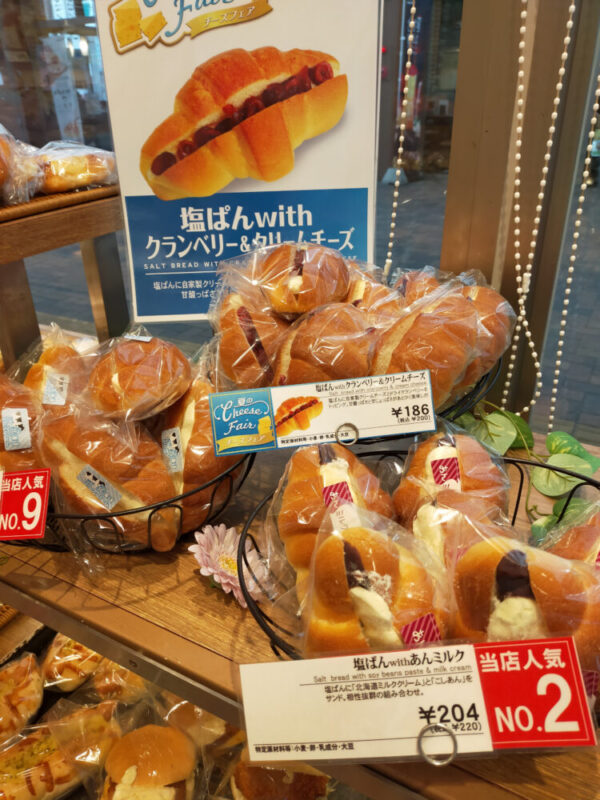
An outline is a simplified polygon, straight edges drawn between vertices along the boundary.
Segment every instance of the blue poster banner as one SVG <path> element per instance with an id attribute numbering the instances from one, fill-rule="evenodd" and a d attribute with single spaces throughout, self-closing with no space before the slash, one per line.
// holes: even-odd
<path id="1" fill-rule="evenodd" d="M 255 248 L 290 241 L 313 242 L 339 250 L 346 256 L 366 260 L 368 249 L 367 217 L 368 213 L 368 192 L 366 188 L 239 193 L 220 193 L 207 198 L 190 198 L 166 202 L 154 196 L 127 196 L 126 204 L 131 247 L 135 311 L 137 320 L 191 319 L 207 313 L 217 283 L 216 268 L 219 261 L 246 253 Z"/>

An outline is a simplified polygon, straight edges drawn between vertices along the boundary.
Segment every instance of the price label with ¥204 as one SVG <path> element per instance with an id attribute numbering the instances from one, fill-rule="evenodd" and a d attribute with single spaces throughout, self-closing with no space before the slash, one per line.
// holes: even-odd
<path id="1" fill-rule="evenodd" d="M 43 538 L 44 536 L 49 497 L 50 477 L 49 468 L 30 471 L 0 473 L 0 540 Z"/>

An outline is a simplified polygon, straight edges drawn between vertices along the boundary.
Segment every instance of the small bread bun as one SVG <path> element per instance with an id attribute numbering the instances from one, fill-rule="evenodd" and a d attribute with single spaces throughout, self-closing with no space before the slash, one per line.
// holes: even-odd
<path id="1" fill-rule="evenodd" d="M 393 496 L 395 509 L 401 524 L 410 529 L 419 508 L 425 503 L 436 501 L 439 505 L 462 509 L 467 495 L 472 495 L 473 502 L 470 506 L 469 515 L 475 514 L 475 520 L 506 509 L 510 484 L 505 472 L 492 458 L 489 452 L 474 437 L 467 434 L 453 434 L 441 432 L 431 436 L 419 445 L 411 456 L 408 468 Z M 453 480 L 445 481 L 443 475 L 450 475 Z"/>
<path id="2" fill-rule="evenodd" d="M 344 300 L 349 290 L 349 272 L 345 261 L 341 255 L 333 250 L 316 245 L 292 244 L 284 244 L 272 252 L 262 261 L 257 264 L 255 276 L 274 311 L 284 316 L 293 317 L 303 314 L 319 306 Z"/>
<path id="3" fill-rule="evenodd" d="M 370 324 L 369 316 L 348 303 L 338 303 L 323 307 L 301 318 L 289 330 L 280 348 L 277 359 L 273 385 L 287 385 L 366 376 L 370 374 L 370 356 L 378 331 Z"/>
<path id="4" fill-rule="evenodd" d="M 490 640 L 514 640 L 565 635 L 573 636 L 584 669 L 598 669 L 598 659 L 600 652 L 600 583 L 597 575 L 589 566 L 576 561 L 571 561 L 503 537 L 495 537 L 483 540 L 471 547 L 456 564 L 454 583 L 458 611 L 466 627 L 483 635 Z"/>
<path id="5" fill-rule="evenodd" d="M 230 781 L 230 786 L 234 800 L 327 800 L 329 777 L 308 765 L 296 764 L 285 766 L 276 763 L 271 766 L 253 765 L 243 760 L 238 762 Z"/>
<path id="6" fill-rule="evenodd" d="M 374 473 L 348 449 L 338 444 L 304 447 L 296 451 L 289 462 L 283 480 L 284 487 L 277 522 L 279 537 L 285 546 L 287 559 L 298 575 L 296 589 L 300 599 L 304 596 L 312 556 L 318 533 L 327 512 L 323 491 L 324 487 L 341 482 L 347 482 L 353 502 L 360 507 L 389 518 L 393 518 L 393 508 L 391 498 L 380 486 L 380 482 Z"/>
<path id="7" fill-rule="evenodd" d="M 440 290 L 412 305 L 399 320 L 382 334 L 376 342 L 371 374 L 376 375 L 430 369 L 432 391 L 435 409 L 442 407 L 451 396 L 454 388 L 461 380 L 473 356 L 477 333 L 477 314 L 473 305 L 457 290 Z"/>
<path id="8" fill-rule="evenodd" d="M 0 426 L 0 472 L 15 472 L 39 469 L 45 466 L 34 451 L 33 444 L 34 431 L 41 408 L 36 396 L 26 387 L 10 379 L 5 375 L 0 373 L 0 411 L 11 409 L 15 409 L 15 414 L 23 413 L 28 418 L 20 422 L 18 418 L 14 418 L 15 426 L 29 429 L 28 446 L 17 449 L 6 449 L 15 447 L 15 442 L 8 443 L 5 439 L 5 425 L 8 429 L 9 424 L 5 419 Z"/>
<path id="9" fill-rule="evenodd" d="M 356 527 L 325 537 L 315 552 L 311 573 L 312 583 L 309 595 L 305 647 L 306 655 L 312 656 L 321 654 L 363 652 L 373 650 L 401 649 L 406 644 L 402 637 L 402 627 L 432 612 L 435 617 L 442 637 L 447 627 L 447 611 L 438 606 L 434 581 L 418 558 L 410 550 L 395 543 L 387 535 L 368 528 Z"/>
<path id="10" fill-rule="evenodd" d="M 548 552 L 565 558 L 583 561 L 595 567 L 600 567 L 600 513 L 595 513 L 586 522 L 568 529 L 548 548 Z"/>
<path id="11" fill-rule="evenodd" d="M 252 294 L 245 292 L 228 294 L 220 307 L 218 314 L 218 328 L 220 335 L 218 350 L 218 359 L 219 367 L 226 377 L 241 388 L 252 388 L 271 384 L 273 380 L 273 371 L 278 347 L 290 324 L 270 310 L 262 296 L 256 292 Z"/>
<path id="12" fill-rule="evenodd" d="M 135 777 L 131 785 L 141 787 L 163 787 L 187 780 L 196 768 L 196 755 L 194 746 L 188 737 L 176 728 L 169 726 L 148 725 L 132 731 L 116 742 L 106 759 L 105 770 L 109 778 L 116 784 L 121 783 L 126 772 L 132 767 L 136 768 Z"/>
<path id="13" fill-rule="evenodd" d="M 174 345 L 155 337 L 147 341 L 123 338 L 117 341 L 104 356 L 98 360 L 89 378 L 88 387 L 94 406 L 112 417 L 139 420 L 157 413 L 172 404 L 188 389 L 191 382 L 191 369 L 188 358 Z"/>
<path id="14" fill-rule="evenodd" d="M 406 307 L 436 290 L 441 285 L 433 273 L 434 271 L 430 268 L 425 268 L 421 270 L 412 270 L 405 273 L 399 278 L 394 287 L 403 299 L 403 305 Z"/>

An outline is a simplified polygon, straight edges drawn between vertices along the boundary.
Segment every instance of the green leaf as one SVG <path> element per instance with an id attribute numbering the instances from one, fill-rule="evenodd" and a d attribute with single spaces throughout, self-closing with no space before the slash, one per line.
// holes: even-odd
<path id="1" fill-rule="evenodd" d="M 579 517 L 583 517 L 593 505 L 590 501 L 583 498 L 576 497 L 572 497 L 567 509 L 560 523 L 572 521 Z M 562 498 L 554 503 L 552 510 L 552 512 L 558 519 L 566 503 L 567 498 Z"/>
<path id="2" fill-rule="evenodd" d="M 563 475 L 541 467 L 537 467 L 532 470 L 531 479 L 533 486 L 541 493 L 549 497 L 559 497 L 569 491 L 574 486 L 582 482 L 574 477 Z M 553 454 L 548 460 L 546 464 L 579 473 L 585 476 L 591 476 L 594 468 L 584 459 L 569 453 Z"/>
<path id="3" fill-rule="evenodd" d="M 517 430 L 515 426 L 509 418 L 500 412 L 494 412 L 482 418 L 476 434 L 479 439 L 502 455 L 508 450 L 514 441 L 517 435 Z"/>
<path id="4" fill-rule="evenodd" d="M 551 529 L 557 524 L 557 517 L 553 514 L 551 514 L 537 519 L 531 526 L 531 536 L 534 544 L 538 545 L 542 543 Z"/>
<path id="5" fill-rule="evenodd" d="M 470 412 L 466 412 L 460 416 L 455 420 L 455 424 L 467 431 L 471 431 L 476 426 L 478 421 L 475 418 Z"/>
<path id="6" fill-rule="evenodd" d="M 573 436 L 565 432 L 555 431 L 548 435 L 546 439 L 546 446 L 550 454 L 571 454 L 587 461 L 593 468 L 594 473 L 600 465 L 600 459 L 589 453 L 585 447 Z"/>
<path id="7" fill-rule="evenodd" d="M 510 447 L 519 448 L 523 448 L 534 449 L 534 440 L 532 431 L 527 422 L 518 415 L 506 410 L 502 410 L 501 413 L 507 417 L 513 424 L 517 432 L 517 434 Z"/>

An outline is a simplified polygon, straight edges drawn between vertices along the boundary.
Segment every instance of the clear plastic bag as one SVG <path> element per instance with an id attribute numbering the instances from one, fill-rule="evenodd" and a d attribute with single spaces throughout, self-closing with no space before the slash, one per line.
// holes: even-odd
<path id="1" fill-rule="evenodd" d="M 50 645 L 44 657 L 42 664 L 42 673 L 44 681 L 44 687 L 63 692 L 69 692 L 73 691 L 83 684 L 97 669 L 103 659 L 101 655 L 61 633 L 57 633 Z"/>
<path id="2" fill-rule="evenodd" d="M 191 383 L 192 377 L 191 367 L 188 359 L 175 345 L 151 336 L 143 326 L 135 326 L 122 336 L 101 344 L 96 353 L 89 354 L 95 361 L 84 398 L 93 407 L 112 418 L 133 421 L 153 416 L 167 408 L 186 392 Z"/>
<path id="3" fill-rule="evenodd" d="M 574 516 L 570 515 L 559 525 L 550 532 L 541 545 L 543 549 L 567 559 L 581 560 L 600 571 L 600 502 L 588 503 L 587 507 Z"/>
<path id="4" fill-rule="evenodd" d="M 330 776 L 307 764 L 289 762 L 291 763 L 258 764 L 249 762 L 247 750 L 245 750 L 233 769 L 230 779 L 230 789 L 234 800 L 263 800 L 267 798 L 302 798 L 302 800 L 326 800 L 331 790 Z"/>
<path id="5" fill-rule="evenodd" d="M 0 741 L 4 741 L 20 731 L 30 721 L 40 708 L 43 697 L 43 681 L 41 672 L 35 656 L 31 654 L 26 654 L 0 668 Z"/>
<path id="6" fill-rule="evenodd" d="M 141 427 L 132 423 L 115 424 L 79 406 L 65 405 L 60 413 L 44 414 L 35 443 L 36 451 L 44 464 L 52 469 L 54 509 L 60 513 L 91 515 L 106 515 L 106 519 L 84 521 L 82 527 L 78 520 L 61 520 L 65 541 L 75 552 L 84 555 L 87 551 L 86 541 L 101 549 L 112 551 L 150 547 L 159 551 L 171 550 L 180 534 L 181 510 L 169 505 L 154 510 L 111 517 L 110 512 L 132 511 L 150 504 L 169 501 L 175 494 L 175 488 L 163 459 L 162 451 L 154 439 Z"/>
<path id="7" fill-rule="evenodd" d="M 311 565 L 304 617 L 305 635 L 303 645 L 304 656 L 309 657 L 402 649 L 447 638 L 453 609 L 445 567 L 431 554 L 426 546 L 393 522 L 354 505 L 347 509 L 355 518 L 353 526 L 341 526 L 333 514 L 324 520 L 316 542 Z"/>
<path id="8" fill-rule="evenodd" d="M 4 127 L 0 125 L 0 135 L 1 171 L 3 179 L 0 184 L 3 200 L 6 205 L 13 205 L 27 202 L 40 190 L 43 180 L 43 175 L 41 167 L 35 160 L 35 155 L 39 149 L 14 138 Z"/>
<path id="9" fill-rule="evenodd" d="M 34 449 L 34 439 L 37 422 L 42 410 L 39 402 L 33 392 L 0 372 L 0 472 L 16 472 L 37 469 L 44 467 Z"/>
<path id="10" fill-rule="evenodd" d="M 215 456 L 209 401 L 209 396 L 215 389 L 199 369 L 197 376 L 188 391 L 162 415 L 155 427 L 155 435 L 161 446 L 167 467 L 174 484 L 176 496 L 188 492 L 213 480 L 222 474 L 238 460 L 236 456 L 220 457 Z M 235 475 L 233 474 L 223 480 L 178 501 L 183 510 L 182 530 L 186 532 L 196 529 L 211 515 L 222 507 L 230 495 Z"/>
<path id="11" fill-rule="evenodd" d="M 86 691 L 95 693 L 100 700 L 114 700 L 126 704 L 133 704 L 143 699 L 147 699 L 151 692 L 151 688 L 147 681 L 133 672 L 109 659 L 104 659 L 100 664 L 91 677 L 90 682 L 86 687 Z"/>
<path id="12" fill-rule="evenodd" d="M 42 172 L 42 180 L 39 192 L 47 194 L 114 184 L 118 181 L 114 153 L 94 147 L 66 141 L 53 141 L 46 144 L 32 156 Z"/>

